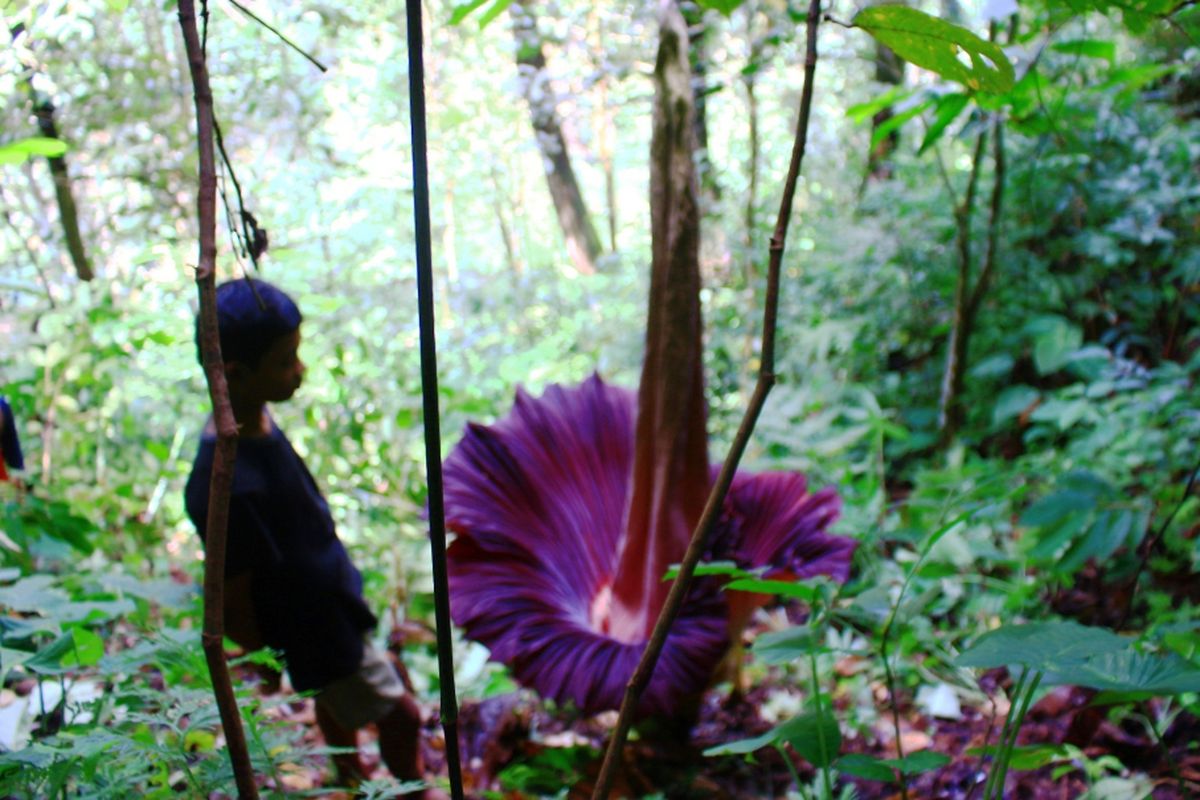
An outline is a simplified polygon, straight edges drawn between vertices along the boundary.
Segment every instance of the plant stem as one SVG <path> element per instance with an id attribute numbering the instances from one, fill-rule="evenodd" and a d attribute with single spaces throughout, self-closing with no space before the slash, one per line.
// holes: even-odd
<path id="1" fill-rule="evenodd" d="M 825 715 L 824 706 L 822 702 L 818 677 L 818 663 L 816 653 L 810 651 L 810 673 L 813 695 L 817 710 L 818 724 L 818 736 L 821 752 L 822 763 L 821 767 L 825 800 L 832 800 L 832 788 L 829 768 L 830 756 L 824 734 L 824 725 Z"/>
<path id="2" fill-rule="evenodd" d="M 679 574 L 671 588 L 638 665 L 626 686 L 616 726 L 610 739 L 592 796 L 593 800 L 607 800 L 615 776 L 617 765 L 642 692 L 648 684 L 673 622 L 690 587 L 695 568 L 703 554 L 710 531 L 719 517 L 734 474 L 769 392 L 775 381 L 774 364 L 775 335 L 781 265 L 796 186 L 806 147 L 817 55 L 817 29 L 820 19 L 820 0 L 811 0 L 808 11 L 805 74 L 795 139 L 775 231 L 771 241 L 764 315 L 761 359 L 758 381 L 731 447 L 711 490 L 680 567 Z"/>
<path id="3" fill-rule="evenodd" d="M 783 743 L 776 741 L 774 746 L 782 758 L 790 774 L 799 794 L 806 800 L 809 800 L 809 795 L 805 788 L 801 777 L 793 762 L 792 757 Z"/>
<path id="4" fill-rule="evenodd" d="M 1013 718 L 1013 711 L 1024 688 L 1028 675 L 1028 670 L 1024 668 L 1017 681 L 1011 695 L 1009 711 L 1006 715 L 1004 724 L 1001 730 L 996 752 L 993 756 L 992 763 L 984 789 L 983 800 L 992 800 L 992 791 L 997 777 L 1000 755 L 1008 740 L 1010 728 Z"/>

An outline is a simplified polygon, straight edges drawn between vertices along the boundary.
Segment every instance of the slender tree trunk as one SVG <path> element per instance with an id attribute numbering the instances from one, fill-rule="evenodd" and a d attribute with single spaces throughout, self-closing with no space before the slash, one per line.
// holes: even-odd
<path id="1" fill-rule="evenodd" d="M 703 381 L 699 251 L 700 245 L 700 217 L 696 169 L 693 94 L 688 60 L 687 31 L 682 14 L 668 1 L 661 27 L 661 36 L 654 76 L 655 96 L 650 170 L 652 261 L 645 358 L 639 387 L 632 485 L 625 536 L 613 588 L 613 619 L 623 627 L 612 634 L 629 642 L 649 637 L 670 586 L 661 580 L 663 569 L 683 553 L 702 511 L 710 483 Z"/>
<path id="2" fill-rule="evenodd" d="M 216 250 L 216 185 L 213 102 L 204 55 L 199 38 L 193 0 L 178 0 L 178 13 L 194 89 L 199 157 L 199 186 L 197 202 L 199 225 L 199 259 L 196 275 L 200 304 L 201 354 L 212 403 L 217 442 L 210 484 L 205 553 L 203 647 L 229 751 L 239 797 L 245 800 L 256 800 L 258 795 L 241 720 L 224 653 L 224 579 L 228 516 L 238 439 L 236 422 L 232 411 L 220 348 L 216 307 L 215 272 Z"/>
<path id="3" fill-rule="evenodd" d="M 54 184 L 55 194 L 68 252 L 77 275 L 81 280 L 88 281 L 93 280 L 94 272 L 85 251 L 80 231 L 77 207 L 75 203 L 65 156 L 49 156 L 47 160 Z M 40 133 L 45 138 L 60 139 L 55 119 L 55 107 L 49 99 L 43 96 L 34 88 L 32 68 L 27 66 L 25 71 L 28 90 Z M 10 31 L 14 41 L 25 32 L 23 24 L 19 24 Z"/>
<path id="4" fill-rule="evenodd" d="M 680 4 L 682 14 L 687 25 L 688 47 L 688 59 L 690 68 L 693 105 L 693 123 L 698 177 L 703 199 L 708 203 L 720 198 L 720 187 L 709 153 L 707 117 L 707 99 L 709 88 L 707 79 L 708 65 L 708 41 L 710 37 L 710 30 L 705 20 L 704 9 L 693 0 L 685 0 Z"/>
<path id="5" fill-rule="evenodd" d="M 997 117 L 993 124 L 993 156 L 994 170 L 984 254 L 979 273 L 972 287 L 971 280 L 972 242 L 972 219 L 979 175 L 986 148 L 987 130 L 979 133 L 973 154 L 972 170 L 964 200 L 956 212 L 958 272 L 955 289 L 953 326 L 949 336 L 939 409 L 939 442 L 944 447 L 952 441 L 963 421 L 961 401 L 969 358 L 969 347 L 980 308 L 992 281 L 996 265 L 1000 222 L 1006 175 L 1006 164 L 1002 121 Z"/>
<path id="6" fill-rule="evenodd" d="M 751 43 L 747 69 L 743 71 L 742 78 L 746 93 L 748 124 L 748 155 L 746 168 L 748 177 L 748 189 L 744 213 L 746 256 L 745 278 L 747 285 L 752 285 L 755 279 L 754 256 L 756 241 L 760 148 L 760 116 L 757 92 L 757 75 L 762 66 L 764 47 L 763 39 L 755 34 L 754 25 L 757 12 L 757 3 L 752 1 L 744 5 L 746 17 L 746 39 Z"/>
<path id="7" fill-rule="evenodd" d="M 889 179 L 893 173 L 892 156 L 900 144 L 899 129 L 895 129 L 871 146 L 869 153 L 864 188 L 867 183 Z M 876 41 L 874 59 L 874 80 L 884 86 L 897 87 L 904 83 L 905 62 L 892 50 L 881 42 Z M 872 140 L 880 127 L 894 116 L 893 108 L 889 106 L 875 113 L 872 119 Z"/>
<path id="8" fill-rule="evenodd" d="M 893 170 L 891 159 L 900 142 L 898 129 L 894 129 L 872 146 L 868 156 L 867 175 L 867 182 L 890 179 Z M 876 42 L 875 67 L 875 80 L 883 83 L 897 86 L 903 83 L 904 61 L 884 44 Z M 876 130 L 894 116 L 893 108 L 889 106 L 877 112 L 872 118 L 872 140 Z"/>
<path id="9" fill-rule="evenodd" d="M 609 102 L 609 86 L 611 78 L 603 66 L 605 57 L 603 17 L 594 9 L 589 15 L 590 45 L 594 62 L 599 66 L 593 117 L 593 126 L 597 159 L 604 175 L 608 244 L 609 251 L 614 252 L 618 250 L 618 222 L 614 158 L 615 146 L 615 133 L 614 114 Z"/>
<path id="10" fill-rule="evenodd" d="M 523 274 L 524 268 L 519 255 L 519 249 L 514 231 L 506 213 L 505 207 L 501 200 L 504 196 L 500 182 L 499 171 L 493 162 L 490 169 L 489 173 L 493 189 L 493 197 L 492 204 L 505 250 L 506 261 L 511 272 L 515 275 Z"/>
<path id="11" fill-rule="evenodd" d="M 556 107 L 555 95 L 549 79 L 541 38 L 537 30 L 536 19 L 529 0 L 517 0 L 510 7 L 517 47 L 517 63 L 523 95 L 529 107 L 536 139 L 541 154 L 548 187 L 564 237 L 568 255 L 577 271 L 584 274 L 595 274 L 597 261 L 602 254 L 600 241 L 587 210 L 570 158 Z"/>

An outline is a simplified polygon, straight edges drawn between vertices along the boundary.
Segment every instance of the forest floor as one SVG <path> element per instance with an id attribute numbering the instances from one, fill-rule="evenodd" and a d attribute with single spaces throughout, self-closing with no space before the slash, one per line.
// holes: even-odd
<path id="1" fill-rule="evenodd" d="M 1074 745 L 1073 756 L 1036 769 L 1010 771 L 1004 798 L 1011 800 L 1080 798 L 1103 775 L 1117 793 L 1097 794 L 1095 798 L 1174 800 L 1200 794 L 1200 720 L 1184 712 L 1175 717 L 1160 742 L 1135 722 L 1114 723 L 1093 703 L 1094 692 L 1070 687 L 1055 687 L 1029 710 L 1018 745 Z M 513 800 L 557 795 L 566 787 L 570 799 L 589 798 L 606 742 L 615 721 L 615 712 L 587 718 L 550 711 L 529 692 L 517 692 L 463 703 L 458 720 L 466 797 Z M 705 748 L 763 734 L 775 725 L 760 714 L 771 693 L 786 687 L 759 683 L 742 695 L 706 693 L 689 736 L 643 737 L 626 745 L 622 768 L 611 796 L 642 797 L 656 794 L 669 800 L 728 800 L 738 798 L 784 798 L 795 789 L 791 773 L 780 752 L 767 747 L 750 756 L 704 757 Z M 988 766 L 975 752 L 998 737 L 1005 709 L 963 705 L 958 719 L 928 717 L 912 704 L 900 708 L 901 746 L 906 754 L 928 749 L 953 758 L 940 769 L 909 777 L 906 796 L 897 784 L 852 778 L 859 800 L 968 800 L 982 797 Z M 896 757 L 894 723 L 889 712 L 868 729 L 845 737 L 841 752 Z M 445 777 L 444 737 L 428 708 L 423 747 L 429 774 Z M 288 721 L 307 726 L 306 738 L 314 745 L 321 744 L 312 719 L 311 700 L 289 705 Z M 319 767 L 290 773 L 288 790 L 311 790 L 330 782 Z M 982 681 L 996 697 L 1008 678 L 1003 670 L 993 670 Z M 363 738 L 367 764 L 385 778 L 369 736 Z M 793 764 L 805 782 L 819 777 L 798 757 Z M 325 796 L 338 800 L 352 795 L 332 791 Z M 835 711 L 846 712 L 843 704 L 835 697 Z"/>

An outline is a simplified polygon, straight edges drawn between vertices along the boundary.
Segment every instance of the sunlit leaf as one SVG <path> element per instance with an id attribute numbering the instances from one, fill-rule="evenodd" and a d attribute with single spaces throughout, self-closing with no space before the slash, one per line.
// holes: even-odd
<path id="1" fill-rule="evenodd" d="M 933 122 L 929 126 L 919 148 L 918 154 L 923 154 L 939 140 L 947 128 L 962 112 L 968 106 L 969 98 L 966 94 L 958 93 L 944 95 L 937 100 L 936 109 Z"/>
<path id="2" fill-rule="evenodd" d="M 718 11 L 728 17 L 732 12 L 743 4 L 744 0 L 698 0 L 698 4 L 702 7 Z"/>
<path id="3" fill-rule="evenodd" d="M 854 17 L 852 24 L 862 28 L 905 60 L 978 91 L 1007 92 L 1014 84 L 1014 69 L 1000 47 L 979 37 L 965 29 L 906 6 L 888 4 L 866 7 Z"/>
<path id="4" fill-rule="evenodd" d="M 1106 40 L 1082 39 L 1054 43 L 1050 46 L 1052 50 L 1068 54 L 1107 60 L 1111 62 L 1115 61 L 1116 53 L 1116 46 L 1114 42 Z"/>
<path id="5" fill-rule="evenodd" d="M 881 95 L 868 101 L 850 106 L 846 111 L 846 116 L 856 123 L 860 124 L 873 118 L 875 114 L 897 103 L 913 94 L 913 90 L 902 87 L 898 87 L 888 91 Z"/>
<path id="6" fill-rule="evenodd" d="M 818 591 L 810 586 L 794 582 L 777 580 L 768 580 L 756 578 L 742 578 L 731 582 L 724 586 L 726 590 L 753 592 L 781 596 L 810 601 L 818 595 Z"/>
<path id="7" fill-rule="evenodd" d="M 66 143 L 58 139 L 43 137 L 31 137 L 0 145 L 0 164 L 19 164 L 33 157 L 62 157 L 69 149 Z"/>

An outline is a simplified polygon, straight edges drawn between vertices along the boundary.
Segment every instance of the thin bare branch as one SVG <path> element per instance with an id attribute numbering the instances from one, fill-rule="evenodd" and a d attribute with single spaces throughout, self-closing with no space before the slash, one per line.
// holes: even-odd
<path id="1" fill-rule="evenodd" d="M 289 47 L 306 59 L 322 72 L 327 72 L 328 68 L 315 58 L 297 45 L 281 32 L 262 19 L 237 0 L 228 0 L 232 5 L 244 14 L 274 34 Z"/>
<path id="2" fill-rule="evenodd" d="M 194 90 L 199 158 L 198 218 L 199 222 L 199 261 L 196 277 L 199 293 L 202 360 L 210 394 L 217 437 L 210 487 L 205 550 L 203 646 L 226 738 L 239 796 L 244 800 L 256 800 L 258 795 L 241 720 L 224 653 L 224 579 L 228 516 L 238 439 L 237 428 L 228 392 L 218 334 L 215 278 L 216 246 L 216 177 L 213 135 L 213 100 L 197 26 L 193 0 L 179 0 L 178 12 Z"/>

